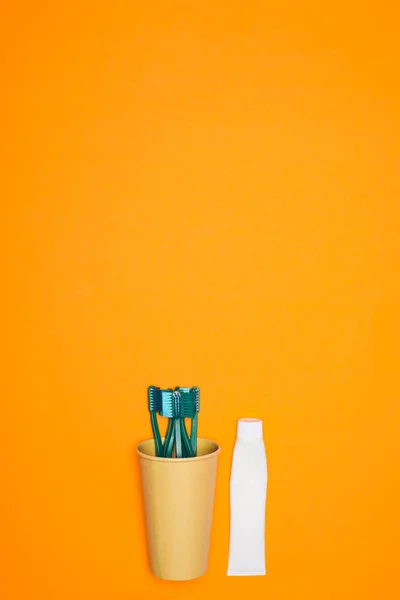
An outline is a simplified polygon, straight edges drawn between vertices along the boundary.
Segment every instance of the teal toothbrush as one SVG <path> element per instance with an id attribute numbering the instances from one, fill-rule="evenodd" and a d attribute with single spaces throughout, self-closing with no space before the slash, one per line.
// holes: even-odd
<path id="1" fill-rule="evenodd" d="M 173 448 L 175 440 L 174 429 L 174 404 L 173 389 L 161 390 L 161 402 L 160 415 L 164 417 L 168 417 L 169 419 L 166 436 L 165 437 L 163 449 L 163 456 L 168 458 L 172 457 Z"/>
<path id="2" fill-rule="evenodd" d="M 157 457 L 163 456 L 163 447 L 157 419 L 157 414 L 160 409 L 160 388 L 151 385 L 148 389 L 148 409 L 150 413 L 151 423 L 153 433 L 155 448 L 155 452 Z"/>
<path id="3" fill-rule="evenodd" d="M 177 387 L 174 391 L 179 392 L 181 404 L 180 408 L 181 414 L 181 430 L 183 441 L 183 452 L 185 456 L 190 457 L 196 456 L 196 452 L 193 448 L 185 426 L 185 418 L 193 419 L 195 412 L 195 396 L 190 388 Z"/>
<path id="4" fill-rule="evenodd" d="M 192 419 L 191 430 L 190 441 L 194 455 L 195 457 L 197 454 L 197 441 L 198 419 L 198 414 L 200 410 L 200 391 L 198 387 L 191 387 L 191 391 L 194 397 L 194 414 Z"/>

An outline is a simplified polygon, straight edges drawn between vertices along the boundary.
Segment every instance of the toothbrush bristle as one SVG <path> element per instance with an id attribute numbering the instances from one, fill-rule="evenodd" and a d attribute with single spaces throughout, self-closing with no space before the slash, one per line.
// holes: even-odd
<path id="1" fill-rule="evenodd" d="M 195 411 L 198 412 L 200 411 L 200 390 L 198 387 L 194 387 L 190 390 L 192 391 L 194 395 Z"/>
<path id="2" fill-rule="evenodd" d="M 181 401 L 181 394 L 179 391 L 175 390 L 172 395 L 173 397 L 173 409 L 174 415 L 172 415 L 176 418 L 180 418 L 182 415 L 183 417 L 182 411 L 183 405 Z"/>
<path id="3" fill-rule="evenodd" d="M 170 418 L 174 417 L 174 410 L 173 391 L 170 389 L 166 390 L 161 391 L 160 414 L 161 416 Z"/>
<path id="4" fill-rule="evenodd" d="M 148 408 L 150 412 L 157 412 L 159 411 L 160 401 L 160 389 L 155 386 L 150 386 L 148 389 Z"/>
<path id="5" fill-rule="evenodd" d="M 161 416 L 171 418 L 193 418 L 195 413 L 200 411 L 200 391 L 198 387 L 187 388 L 177 387 L 173 391 L 171 388 L 163 390 L 155 386 L 148 387 L 148 408 L 150 412 L 158 412 Z"/>
<path id="6" fill-rule="evenodd" d="M 184 417 L 189 418 L 193 418 L 195 411 L 194 401 L 194 396 L 190 388 L 176 388 L 176 391 L 179 391 L 181 398 L 181 404 Z"/>

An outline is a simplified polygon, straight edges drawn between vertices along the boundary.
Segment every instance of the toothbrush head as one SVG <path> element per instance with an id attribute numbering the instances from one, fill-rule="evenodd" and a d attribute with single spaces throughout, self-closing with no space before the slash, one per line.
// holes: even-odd
<path id="1" fill-rule="evenodd" d="M 160 415 L 163 417 L 173 418 L 175 415 L 173 391 L 171 388 L 166 390 L 161 390 L 160 395 L 161 395 L 160 408 Z"/>
<path id="2" fill-rule="evenodd" d="M 197 412 L 197 414 L 200 410 L 200 389 L 197 387 L 193 387 L 192 386 L 191 391 L 194 396 L 194 398 L 195 412 Z"/>
<path id="3" fill-rule="evenodd" d="M 163 390 L 155 386 L 148 387 L 148 406 L 150 412 L 158 412 L 162 417 L 173 418 L 193 418 L 196 413 L 200 411 L 200 391 L 198 387 L 176 387 L 174 390 L 170 388 Z"/>
<path id="4" fill-rule="evenodd" d="M 183 417 L 188 418 L 193 418 L 196 411 L 195 406 L 195 395 L 190 388 L 180 388 L 178 387 L 174 390 L 180 393 Z"/>
<path id="5" fill-rule="evenodd" d="M 155 386 L 150 386 L 148 389 L 148 408 L 149 412 L 159 412 L 160 406 L 160 398 L 161 400 L 160 392 L 161 392 L 160 388 L 159 388 Z"/>

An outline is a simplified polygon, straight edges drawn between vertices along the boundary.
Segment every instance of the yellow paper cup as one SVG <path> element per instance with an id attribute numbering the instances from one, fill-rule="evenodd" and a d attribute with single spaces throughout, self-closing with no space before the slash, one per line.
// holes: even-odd
<path id="1" fill-rule="evenodd" d="M 155 456 L 154 440 L 147 440 L 137 446 L 141 472 L 148 545 L 151 569 L 155 576 L 167 580 L 188 580 L 202 576 L 207 570 L 218 454 L 220 450 L 216 442 L 199 437 L 197 444 L 197 456 L 193 458 L 161 458 Z"/>

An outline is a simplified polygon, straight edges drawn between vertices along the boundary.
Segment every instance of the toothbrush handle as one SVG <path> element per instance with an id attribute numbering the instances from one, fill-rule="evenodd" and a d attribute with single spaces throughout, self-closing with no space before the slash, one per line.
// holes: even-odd
<path id="1" fill-rule="evenodd" d="M 184 453 L 186 457 L 192 457 L 194 456 L 192 448 L 187 431 L 185 425 L 184 418 L 180 418 L 181 424 L 181 432 L 183 441 L 183 445 Z"/>
<path id="2" fill-rule="evenodd" d="M 174 421 L 175 443 L 176 441 L 176 458 L 183 458 L 183 451 L 182 440 L 181 427 L 180 418 L 175 418 Z"/>
<path id="3" fill-rule="evenodd" d="M 156 412 L 152 412 L 150 413 L 151 417 L 151 423 L 153 434 L 155 446 L 155 452 L 157 457 L 159 457 L 163 456 L 163 450 L 161 436 L 159 430 L 157 419 L 157 414 Z"/>
<path id="4" fill-rule="evenodd" d="M 172 455 L 172 451 L 174 440 L 174 431 L 173 420 L 174 419 L 170 418 L 168 424 L 167 432 L 165 438 L 163 449 L 163 453 L 164 457 L 171 457 Z"/>
<path id="5" fill-rule="evenodd" d="M 198 413 L 196 412 L 192 419 L 191 430 L 190 441 L 193 453 L 193 457 L 197 455 L 197 441 L 198 419 Z"/>

